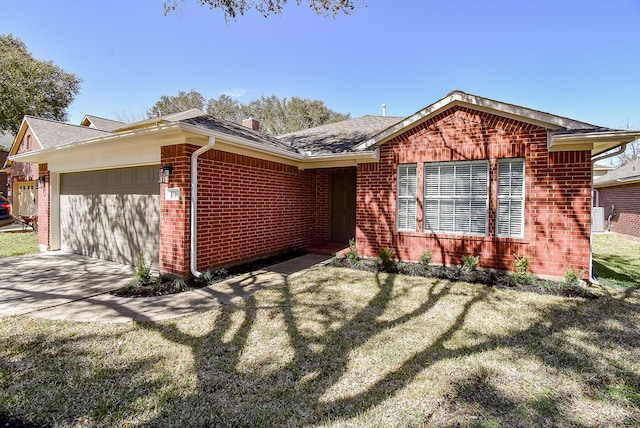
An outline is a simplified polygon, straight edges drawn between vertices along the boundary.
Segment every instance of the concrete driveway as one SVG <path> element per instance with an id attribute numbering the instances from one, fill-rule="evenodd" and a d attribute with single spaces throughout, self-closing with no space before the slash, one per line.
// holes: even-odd
<path id="1" fill-rule="evenodd" d="M 26 315 L 49 308 L 55 308 L 76 301 L 83 300 L 121 287 L 133 279 L 134 267 L 64 252 L 49 252 L 29 255 L 0 258 L 0 317 L 14 315 Z"/>
<path id="2" fill-rule="evenodd" d="M 13 315 L 24 315 L 55 320 L 98 322 L 160 321 L 208 310 L 244 299 L 258 291 L 287 281 L 311 269 L 326 264 L 331 257 L 314 254 L 309 254 L 200 288 L 178 294 L 144 298 L 118 297 L 105 293 L 122 287 L 134 278 L 134 267 L 78 255 L 60 252 L 50 252 L 31 255 L 0 258 L 0 318 Z"/>

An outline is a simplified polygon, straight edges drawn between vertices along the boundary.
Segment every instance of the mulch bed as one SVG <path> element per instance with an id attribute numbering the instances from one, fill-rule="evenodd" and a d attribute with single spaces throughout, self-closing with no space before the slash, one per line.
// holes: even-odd
<path id="1" fill-rule="evenodd" d="M 452 281 L 459 281 L 480 284 L 488 286 L 525 292 L 531 292 L 546 295 L 555 295 L 565 297 L 576 297 L 595 300 L 598 296 L 579 284 L 568 284 L 564 282 L 553 281 L 532 277 L 527 280 L 519 280 L 513 276 L 506 273 L 482 270 L 468 271 L 461 266 L 446 266 L 434 265 L 426 270 L 421 264 L 413 263 L 398 262 L 385 268 L 378 260 L 359 260 L 354 263 L 345 257 L 336 257 L 331 264 L 335 266 L 373 272 L 397 273 L 411 276 L 442 279 Z"/>
<path id="2" fill-rule="evenodd" d="M 110 292 L 110 294 L 120 297 L 148 297 L 168 295 L 201 288 L 224 280 L 233 277 L 257 270 L 304 255 L 303 251 L 295 250 L 269 257 L 256 260 L 226 268 L 220 268 L 204 272 L 201 278 L 192 278 L 185 280 L 179 280 L 163 278 L 153 278 L 152 282 L 143 284 L 134 281 L 119 289 Z"/>

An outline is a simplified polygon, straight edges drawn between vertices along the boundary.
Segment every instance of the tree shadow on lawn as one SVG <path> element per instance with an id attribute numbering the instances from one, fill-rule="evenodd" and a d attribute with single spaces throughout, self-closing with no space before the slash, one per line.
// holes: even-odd
<path id="1" fill-rule="evenodd" d="M 177 396 L 167 399 L 171 403 L 147 426 L 189 424 L 189 414 L 196 415 L 199 424 L 214 426 L 296 426 L 344 421 L 373 409 L 418 380 L 420 374 L 442 361 L 459 359 L 502 348 L 540 359 L 548 367 L 577 374 L 589 373 L 588 388 L 599 392 L 597 399 L 616 400 L 608 393 L 612 379 L 640 392 L 640 375 L 633 371 L 601 363 L 579 348 L 568 345 L 563 335 L 566 330 L 578 329 L 589 335 L 588 342 L 600 347 L 639 346 L 640 334 L 638 328 L 624 332 L 625 338 L 621 339 L 621 332 L 607 325 L 608 320 L 633 325 L 623 314 L 639 314 L 638 305 L 620 300 L 601 299 L 594 301 L 576 299 L 567 304 L 550 306 L 527 328 L 521 331 L 513 330 L 509 336 L 486 334 L 481 343 L 448 350 L 446 343 L 460 331 L 471 309 L 493 292 L 489 288 L 479 286 L 476 293 L 465 297 L 459 313 L 452 315 L 448 328 L 417 352 L 401 356 L 404 362 L 363 389 L 361 384 L 352 391 L 327 399 L 327 395 L 340 384 L 350 369 L 350 354 L 375 336 L 395 327 L 400 327 L 429 312 L 444 299 L 456 293 L 454 284 L 444 281 L 432 285 L 420 306 L 397 318 L 388 321 L 382 316 L 394 299 L 394 275 L 376 274 L 377 294 L 353 316 L 338 302 L 315 302 L 315 310 L 322 314 L 324 335 L 314 336 L 302 330 L 297 306 L 303 304 L 289 283 L 278 288 L 279 299 L 276 305 L 261 308 L 254 297 L 248 298 L 243 305 L 225 306 L 213 322 L 211 332 L 204 337 L 196 337 L 179 330 L 176 325 L 140 324 L 145 328 L 159 332 L 170 341 L 191 347 L 198 369 L 198 391 L 186 397 Z M 473 404 L 461 414 L 464 424 L 479 418 L 502 425 L 523 424 L 533 426 L 566 425 L 583 426 L 563 408 L 565 397 L 550 395 L 521 402 L 505 398 L 481 372 L 466 379 L 451 379 L 451 393 L 445 396 L 431 414 L 425 414 L 421 423 L 447 424 L 447 417 Z M 259 312 L 264 310 L 271 311 L 271 317 L 282 317 L 293 354 L 286 363 L 261 373 L 239 368 Z M 640 422 L 638 411 L 633 412 L 622 423 Z M 240 327 L 234 330 L 232 319 L 240 314 L 244 318 Z M 434 417 L 438 410 L 447 409 L 447 414 Z M 619 311 L 611 312 L 610 304 L 618 305 Z M 519 409 L 525 406 L 526 417 Z"/>
<path id="2" fill-rule="evenodd" d="M 203 334 L 182 328 L 179 321 L 168 323 L 138 322 L 139 327 L 158 334 L 193 357 L 194 377 L 192 388 L 172 387 L 175 380 L 157 372 L 156 364 L 168 364 L 158 355 L 142 353 L 127 364 L 105 364 L 105 368 L 88 367 L 88 354 L 96 352 L 89 344 L 78 350 L 78 342 L 87 341 L 117 350 L 118 343 L 136 340 L 140 330 L 122 326 L 123 333 L 53 339 L 44 335 L 22 343 L 14 336 L 4 347 L 22 355 L 21 364 L 32 365 L 27 370 L 37 388 L 19 391 L 14 398 L 45 407 L 53 425 L 79 424 L 105 426 L 134 424 L 144 426 L 300 426 L 318 424 L 344 423 L 383 406 L 414 384 L 428 382 L 423 376 L 437 365 L 449 362 L 462 369 L 467 358 L 506 349 L 517 355 L 538 360 L 547 369 L 577 376 L 588 398 L 630 409 L 615 421 L 608 421 L 605 413 L 590 424 L 640 424 L 640 403 L 632 398 L 640 392 L 640 374 L 607 356 L 607 349 L 640 349 L 640 306 L 632 289 L 621 298 L 605 297 L 596 300 L 564 299 L 542 307 L 532 306 L 536 313 L 524 328 L 513 328 L 506 334 L 494 334 L 491 329 L 457 347 L 453 345 L 478 304 L 501 305 L 495 290 L 482 286 L 471 289 L 446 281 L 409 280 L 398 285 L 396 275 L 376 274 L 371 284 L 375 291 L 361 298 L 362 306 L 347 306 L 327 287 L 340 287 L 340 292 L 351 292 L 347 270 L 327 268 L 310 283 L 287 283 L 269 290 L 269 298 L 250 296 L 241 303 L 223 306 L 212 314 Z M 391 419 L 391 424 L 448 426 L 473 425 L 484 421 L 501 426 L 583 426 L 560 391 L 552 391 L 528 398 L 508 396 L 495 383 L 494 373 L 482 362 L 443 381 L 447 391 L 437 397 L 425 412 L 402 419 Z M 425 333 L 414 349 L 394 350 L 399 364 L 380 370 L 387 361 L 374 361 L 359 378 L 351 357 L 394 329 L 416 328 L 415 322 Z M 261 355 L 251 355 L 256 339 L 253 335 L 265 320 L 277 320 L 273 331 L 257 338 L 271 344 L 260 349 Z M 422 297 L 412 309 L 390 310 L 417 287 Z M 0 386 L 9 386 L 17 363 L 0 361 Z M 51 367 L 52 358 L 69 381 L 58 385 L 59 378 L 40 368 Z M 576 346 L 567 334 L 579 330 L 583 346 Z M 432 317 L 445 317 L 445 328 L 430 326 Z M 444 314 L 442 307 L 452 299 L 456 310 Z M 19 403 L 0 403 L 0 408 L 20 408 Z M 595 355 L 587 349 L 587 344 L 603 351 Z M 632 393 L 619 397 L 619 388 L 625 388 Z M 382 418 L 370 421 L 371 425 L 386 424 Z M 388 411 L 402 413 L 404 409 L 398 406 Z M 315 332 L 309 328 L 309 322 L 319 326 Z M 64 409 L 53 407 L 64 401 Z M 149 409 L 149 398 L 156 404 Z M 353 378 L 353 385 L 344 382 Z"/>

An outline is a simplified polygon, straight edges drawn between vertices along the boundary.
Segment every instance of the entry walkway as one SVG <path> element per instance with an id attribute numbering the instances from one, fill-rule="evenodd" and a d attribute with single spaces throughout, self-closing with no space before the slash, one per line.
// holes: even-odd
<path id="1" fill-rule="evenodd" d="M 107 293 L 128 283 L 133 278 L 133 267 L 63 252 L 52 252 L 25 256 L 8 257 L 0 259 L 0 317 L 20 315 L 56 320 L 101 322 L 157 321 L 174 318 L 212 309 L 224 304 L 230 304 L 247 297 L 260 290 L 280 284 L 313 268 L 326 264 L 330 256 L 309 254 L 220 282 L 203 288 L 166 296 L 137 298 L 117 297 Z"/>

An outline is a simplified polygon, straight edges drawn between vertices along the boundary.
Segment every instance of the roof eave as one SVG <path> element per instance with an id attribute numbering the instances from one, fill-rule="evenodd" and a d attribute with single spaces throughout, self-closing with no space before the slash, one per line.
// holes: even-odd
<path id="1" fill-rule="evenodd" d="M 590 150 L 593 157 L 623 144 L 628 144 L 640 138 L 640 131 L 618 130 L 612 130 L 604 132 L 600 131 L 587 133 L 573 134 L 552 134 L 548 140 L 548 149 L 550 152 L 571 151 Z"/>

